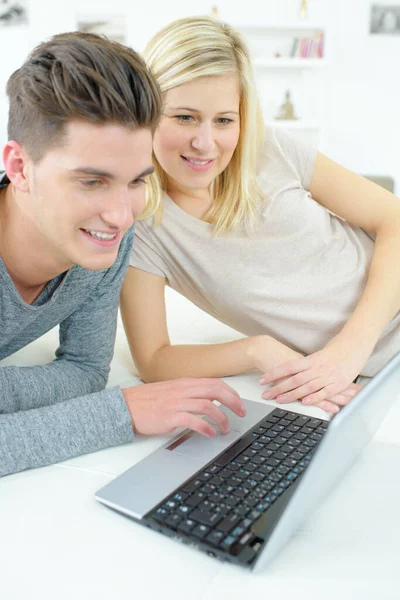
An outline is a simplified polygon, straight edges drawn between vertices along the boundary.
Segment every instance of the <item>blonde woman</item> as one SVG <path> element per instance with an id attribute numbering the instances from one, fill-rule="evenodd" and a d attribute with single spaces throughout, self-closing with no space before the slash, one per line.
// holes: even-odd
<path id="1" fill-rule="evenodd" d="M 150 42 L 144 55 L 161 87 L 164 99 L 163 115 L 153 141 L 155 171 L 148 186 L 149 204 L 158 206 L 157 218 L 137 223 L 133 250 L 121 300 L 122 316 L 133 357 L 145 382 L 182 377 L 214 377 L 227 376 L 257 368 L 264 374 L 259 382 L 273 384 L 262 396 L 285 403 L 297 399 L 335 413 L 354 396 L 360 387 L 352 383 L 360 375 L 371 378 L 400 348 L 400 201 L 392 194 L 340 166 L 322 154 L 278 130 L 264 128 L 247 49 L 238 33 L 227 25 L 208 17 L 180 19 L 163 28 Z M 248 337 L 231 342 L 212 345 L 171 345 L 167 329 L 164 293 L 167 284 L 211 315 Z"/>

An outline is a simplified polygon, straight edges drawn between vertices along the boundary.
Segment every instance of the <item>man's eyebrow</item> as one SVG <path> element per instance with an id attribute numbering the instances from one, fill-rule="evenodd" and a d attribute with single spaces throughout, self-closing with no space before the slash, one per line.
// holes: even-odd
<path id="1" fill-rule="evenodd" d="M 175 111 L 184 110 L 198 113 L 202 112 L 197 109 L 189 107 L 171 107 L 167 106 L 166 109 L 167 110 Z M 239 111 L 230 110 L 226 110 L 228 111 L 222 111 L 216 114 L 222 115 L 225 114 L 234 114 L 239 115 Z"/>
<path id="2" fill-rule="evenodd" d="M 115 175 L 109 172 L 97 169 L 93 167 L 79 167 L 72 170 L 72 172 L 76 173 L 80 173 L 94 176 L 103 177 L 107 178 L 112 180 L 115 179 Z M 154 172 L 154 166 L 150 166 L 142 172 L 133 178 L 132 181 L 150 174 Z"/>

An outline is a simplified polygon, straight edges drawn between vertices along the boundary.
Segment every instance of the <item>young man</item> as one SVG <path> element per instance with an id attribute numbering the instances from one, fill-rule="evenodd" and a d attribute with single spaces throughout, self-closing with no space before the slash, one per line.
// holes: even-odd
<path id="1" fill-rule="evenodd" d="M 4 173 L 0 174 L 0 359 L 12 354 L 55 326 L 60 324 L 60 343 L 53 363 L 34 367 L 0 366 L 0 476 L 66 459 L 73 456 L 133 440 L 134 432 L 153 434 L 168 432 L 179 426 L 189 427 L 209 436 L 215 435 L 215 429 L 197 415 L 209 415 L 224 432 L 229 429 L 227 418 L 213 403 L 214 398 L 230 407 L 237 414 L 244 414 L 242 402 L 236 392 L 219 380 L 184 380 L 105 390 L 114 343 L 120 287 L 126 271 L 132 238 L 132 223 L 145 206 L 145 178 L 152 170 L 152 135 L 162 110 L 159 90 L 141 58 L 130 49 L 97 36 L 75 33 L 57 35 L 33 51 L 21 68 L 12 75 L 7 86 L 10 108 L 7 143 L 3 151 Z"/>

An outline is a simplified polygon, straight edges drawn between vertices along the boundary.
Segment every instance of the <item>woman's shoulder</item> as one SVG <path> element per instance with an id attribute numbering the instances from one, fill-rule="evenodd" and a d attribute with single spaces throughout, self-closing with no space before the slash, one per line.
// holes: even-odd
<path id="1" fill-rule="evenodd" d="M 259 176 L 267 175 L 269 177 L 278 178 L 290 175 L 292 178 L 294 174 L 306 188 L 309 183 L 310 175 L 312 172 L 317 153 L 317 149 L 316 145 L 302 138 L 300 134 L 295 134 L 279 126 L 276 127 L 270 126 L 265 128 L 265 142 L 260 158 L 257 171 Z"/>

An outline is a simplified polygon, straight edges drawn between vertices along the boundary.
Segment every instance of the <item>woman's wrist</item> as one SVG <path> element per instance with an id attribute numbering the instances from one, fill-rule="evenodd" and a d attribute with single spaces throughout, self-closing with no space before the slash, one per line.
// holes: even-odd
<path id="1" fill-rule="evenodd" d="M 247 351 L 247 356 L 251 363 L 252 368 L 258 369 L 259 371 L 264 372 L 274 367 L 289 361 L 304 356 L 300 353 L 295 351 L 272 337 L 268 335 L 260 335 L 258 336 L 253 336 L 248 338 Z"/>

